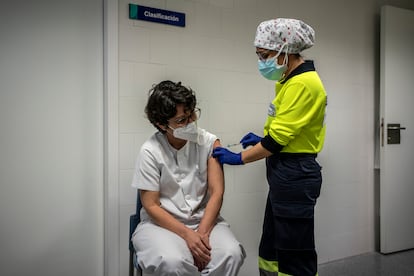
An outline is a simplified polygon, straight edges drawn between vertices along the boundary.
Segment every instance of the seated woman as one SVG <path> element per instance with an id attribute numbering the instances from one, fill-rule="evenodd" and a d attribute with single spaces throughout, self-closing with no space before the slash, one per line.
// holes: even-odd
<path id="1" fill-rule="evenodd" d="M 215 135 L 197 127 L 196 121 L 200 115 L 200 110 L 196 106 L 196 96 L 192 90 L 172 81 L 164 81 L 151 88 L 145 112 L 149 120 L 158 130 L 142 145 L 138 155 L 132 186 L 139 189 L 143 207 L 141 211 L 141 222 L 137 227 L 132 237 L 132 241 L 136 250 L 139 264 L 145 273 L 156 275 L 178 275 L 182 276 L 207 275 L 228 276 L 237 275 L 245 257 L 244 249 L 234 236 L 226 222 L 220 215 L 224 191 L 224 175 L 222 167 L 218 161 L 211 156 L 213 149 L 221 144 Z"/>

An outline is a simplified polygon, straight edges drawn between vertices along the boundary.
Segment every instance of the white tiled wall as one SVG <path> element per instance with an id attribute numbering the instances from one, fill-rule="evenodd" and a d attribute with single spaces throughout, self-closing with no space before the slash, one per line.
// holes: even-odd
<path id="1" fill-rule="evenodd" d="M 221 137 L 223 144 L 238 142 L 248 130 L 261 134 L 268 104 L 274 96 L 274 84 L 261 77 L 256 69 L 255 49 L 252 44 L 256 27 L 263 20 L 278 17 L 291 17 L 303 19 L 316 29 L 316 45 L 304 53 L 305 57 L 314 59 L 318 70 L 325 84 L 329 99 L 327 123 L 328 127 L 325 148 L 318 158 L 323 167 L 324 180 L 322 192 L 316 211 L 316 237 L 320 263 L 374 250 L 374 111 L 375 81 L 378 51 L 376 18 L 379 10 L 377 0 L 361 1 L 357 0 L 341 1 L 319 0 L 312 1 L 296 0 L 212 0 L 136 1 L 119 0 L 119 76 L 120 206 L 121 275 L 127 275 L 127 253 L 128 217 L 134 210 L 136 192 L 130 186 L 135 159 L 139 146 L 155 129 L 145 120 L 143 111 L 148 91 L 152 84 L 167 79 L 181 81 L 195 90 L 202 110 L 200 125 Z M 237 167 L 225 166 L 226 180 L 225 200 L 222 213 L 230 223 L 234 232 L 244 245 L 248 255 L 240 275 L 245 276 L 257 275 L 256 261 L 267 189 L 264 161 Z M 132 3 L 187 13 L 187 26 L 183 28 L 128 19 L 128 3 Z"/>

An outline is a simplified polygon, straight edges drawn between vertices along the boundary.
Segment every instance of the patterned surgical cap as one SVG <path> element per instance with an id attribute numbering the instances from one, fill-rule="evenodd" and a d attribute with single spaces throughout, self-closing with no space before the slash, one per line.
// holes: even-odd
<path id="1" fill-rule="evenodd" d="M 277 18 L 260 23 L 257 29 L 254 42 L 254 46 L 265 49 L 279 51 L 283 48 L 281 51 L 289 54 L 295 54 L 300 52 L 313 46 L 314 42 L 315 33 L 312 27 L 300 20 L 283 18 Z"/>

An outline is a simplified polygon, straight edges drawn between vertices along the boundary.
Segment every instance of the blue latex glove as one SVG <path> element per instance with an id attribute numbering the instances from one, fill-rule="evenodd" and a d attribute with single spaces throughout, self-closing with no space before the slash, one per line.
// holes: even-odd
<path id="1" fill-rule="evenodd" d="M 240 165 L 244 164 L 241 158 L 241 153 L 236 153 L 232 152 L 225 148 L 220 147 L 216 147 L 213 151 L 213 152 L 212 156 L 217 159 L 222 164 L 236 165 Z"/>
<path id="2" fill-rule="evenodd" d="M 241 140 L 240 142 L 242 145 L 242 146 L 244 149 L 249 146 L 253 146 L 260 142 L 262 138 L 263 137 L 258 136 L 251 132 L 250 132 L 244 136 Z"/>

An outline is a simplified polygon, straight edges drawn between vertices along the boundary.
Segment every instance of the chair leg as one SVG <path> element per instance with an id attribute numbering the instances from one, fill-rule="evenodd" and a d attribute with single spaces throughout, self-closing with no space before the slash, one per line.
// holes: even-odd
<path id="1" fill-rule="evenodd" d="M 129 276 L 134 276 L 134 272 L 135 268 L 134 270 L 133 256 L 133 252 L 130 251 L 129 258 Z"/>

